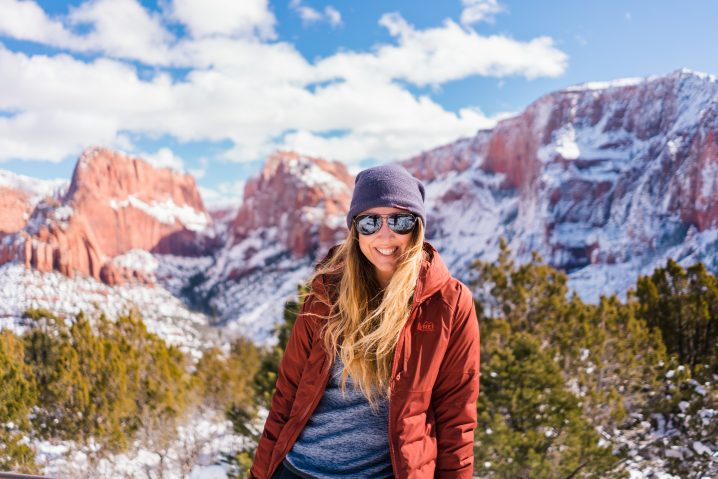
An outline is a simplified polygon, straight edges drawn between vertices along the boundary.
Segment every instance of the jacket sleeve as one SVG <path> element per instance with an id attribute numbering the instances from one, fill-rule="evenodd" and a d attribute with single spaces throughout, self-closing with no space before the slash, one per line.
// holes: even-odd
<path id="1" fill-rule="evenodd" d="M 268 469 L 274 447 L 278 437 L 289 417 L 299 382 L 301 378 L 303 367 L 306 363 L 310 354 L 312 342 L 312 330 L 310 326 L 311 318 L 306 314 L 314 300 L 314 294 L 310 294 L 306 299 L 291 331 L 284 354 L 280 362 L 275 392 L 272 399 L 269 413 L 264 426 L 263 432 L 259 440 L 250 474 L 250 479 L 268 479 Z"/>
<path id="2" fill-rule="evenodd" d="M 473 473 L 474 457 L 473 453 L 474 433 L 477 423 L 477 401 L 479 392 L 480 346 L 479 326 L 472 295 L 467 287 L 461 283 L 461 290 L 454 313 L 446 354 L 442 361 L 432 393 L 432 402 L 435 414 L 438 450 L 435 477 L 442 479 L 470 479 Z"/>

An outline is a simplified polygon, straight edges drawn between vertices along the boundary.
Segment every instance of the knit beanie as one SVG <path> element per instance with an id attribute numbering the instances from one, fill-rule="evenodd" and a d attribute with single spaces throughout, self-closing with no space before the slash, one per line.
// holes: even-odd
<path id="1" fill-rule="evenodd" d="M 424 204 L 425 190 L 423 183 L 412 175 L 403 167 L 397 164 L 387 164 L 366 169 L 358 173 L 355 180 L 355 186 L 349 211 L 346 220 L 348 229 L 350 229 L 355 216 L 368 209 L 376 207 L 393 207 L 405 209 L 420 217 L 424 225 L 426 224 Z"/>

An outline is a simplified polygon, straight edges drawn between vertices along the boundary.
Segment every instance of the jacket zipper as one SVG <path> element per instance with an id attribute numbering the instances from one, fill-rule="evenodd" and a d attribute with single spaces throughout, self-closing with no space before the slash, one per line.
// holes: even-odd
<path id="1" fill-rule="evenodd" d="M 400 351 L 397 349 L 394 354 L 392 370 L 392 376 L 390 382 L 390 393 L 388 403 L 388 435 L 390 452 L 390 456 L 395 478 L 400 479 L 398 467 L 396 465 L 392 429 L 391 402 L 393 395 L 393 388 L 398 377 L 398 374 L 394 374 L 398 364 L 398 359 L 400 355 Z M 405 334 L 404 331 L 412 322 L 414 312 L 417 308 L 418 304 L 413 305 L 406 323 L 402 329 L 397 346 Z"/>

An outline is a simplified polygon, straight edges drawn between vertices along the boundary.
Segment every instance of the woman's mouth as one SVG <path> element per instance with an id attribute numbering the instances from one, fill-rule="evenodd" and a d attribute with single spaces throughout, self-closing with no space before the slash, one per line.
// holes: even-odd
<path id="1" fill-rule="evenodd" d="M 393 256 L 397 249 L 397 247 L 393 247 L 395 248 L 374 248 L 383 256 Z"/>

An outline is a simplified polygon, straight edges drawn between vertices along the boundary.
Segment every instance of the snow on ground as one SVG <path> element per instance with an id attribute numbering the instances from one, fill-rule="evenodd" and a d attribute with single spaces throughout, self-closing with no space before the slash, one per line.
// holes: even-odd
<path id="1" fill-rule="evenodd" d="M 225 479 L 227 475 L 227 465 L 222 463 L 223 454 L 233 454 L 249 440 L 234 433 L 231 422 L 224 419 L 219 413 L 204 412 L 194 416 L 177 429 L 177 437 L 167 444 L 152 446 L 136 441 L 125 454 L 105 455 L 98 453 L 98 447 L 94 444 L 83 446 L 70 441 L 57 442 L 39 441 L 33 442 L 36 449 L 36 461 L 44 470 L 44 474 L 60 478 L 99 477 L 111 479 L 130 478 L 134 479 L 163 477 L 169 479 Z"/>
<path id="2" fill-rule="evenodd" d="M 92 317 L 103 312 L 110 318 L 115 318 L 130 311 L 133 307 L 139 310 L 149 331 L 155 333 L 169 343 L 179 346 L 183 351 L 199 358 L 203 349 L 217 340 L 217 333 L 209 327 L 207 316 L 189 311 L 181 300 L 160 286 L 152 287 L 139 284 L 128 284 L 111 287 L 92 278 L 78 276 L 72 279 L 56 272 L 42 273 L 36 270 L 26 268 L 18 263 L 8 263 L 0 266 L 0 297 L 4 298 L 0 306 L 0 328 L 8 328 L 20 333 L 28 327 L 21 315 L 29 308 L 44 308 L 56 314 L 66 317 L 72 317 L 82 311 Z"/>
<path id="3" fill-rule="evenodd" d="M 124 254 L 118 255 L 112 258 L 112 263 L 125 268 L 142 272 L 149 277 L 154 277 L 159 264 L 156 258 L 149 251 L 137 248 L 128 251 Z"/>
<path id="4" fill-rule="evenodd" d="M 156 262 L 156 266 L 154 273 L 156 281 L 164 288 L 177 297 L 182 297 L 182 291 L 192 280 L 195 275 L 200 274 L 205 271 L 214 263 L 214 259 L 210 256 L 198 257 L 187 257 L 165 254 L 152 254 L 153 258 Z"/>

